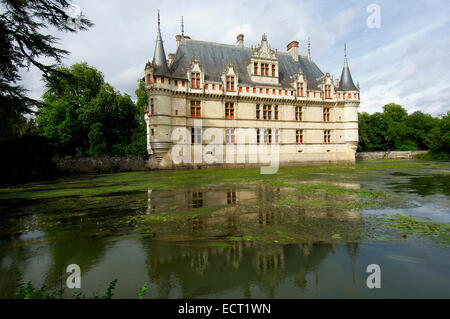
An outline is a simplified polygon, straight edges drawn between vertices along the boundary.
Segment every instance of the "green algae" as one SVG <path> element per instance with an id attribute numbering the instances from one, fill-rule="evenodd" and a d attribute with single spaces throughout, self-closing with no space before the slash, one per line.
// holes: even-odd
<path id="1" fill-rule="evenodd" d="M 438 243 L 442 244 L 446 246 L 450 246 L 450 223 L 442 223 L 423 220 L 414 217 L 401 215 L 396 215 L 385 217 L 379 217 L 384 227 L 396 229 L 400 231 L 401 238 L 406 238 L 412 234 L 425 236 L 433 240 Z"/>

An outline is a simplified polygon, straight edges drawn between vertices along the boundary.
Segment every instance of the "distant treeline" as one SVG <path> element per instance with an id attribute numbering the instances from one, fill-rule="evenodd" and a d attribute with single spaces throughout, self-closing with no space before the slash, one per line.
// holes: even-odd
<path id="1" fill-rule="evenodd" d="M 422 150 L 430 150 L 433 158 L 440 159 L 445 159 L 449 157 L 450 151 L 450 112 L 444 115 L 437 117 L 418 111 L 408 115 L 407 111 L 399 105 L 395 104 L 384 105 L 382 113 L 378 112 L 373 114 L 363 113 L 359 113 L 359 128 L 360 138 L 358 151 L 362 152 L 379 151 L 399 151 Z"/>
<path id="2" fill-rule="evenodd" d="M 144 117 L 144 109 L 148 101 L 143 83 L 139 82 L 136 92 L 137 99 L 136 103 L 126 94 L 122 94 L 105 82 L 101 72 L 85 63 L 79 63 L 68 67 L 60 67 L 57 72 L 45 78 L 45 92 L 42 98 L 42 105 L 37 111 L 32 119 L 26 120 L 21 114 L 5 113 L 0 108 L 0 123 L 4 129 L 0 135 L 0 146 L 2 150 L 1 163 L 2 182 L 27 180 L 32 176 L 49 177 L 56 172 L 50 158 L 69 156 L 77 157 L 134 155 L 148 157 L 146 149 L 146 131 Z M 360 136 L 359 151 L 431 150 L 433 158 L 447 158 L 450 153 L 450 112 L 437 118 L 419 111 L 409 115 L 400 105 L 389 104 L 383 107 L 383 112 L 374 114 L 360 113 L 359 118 Z"/>

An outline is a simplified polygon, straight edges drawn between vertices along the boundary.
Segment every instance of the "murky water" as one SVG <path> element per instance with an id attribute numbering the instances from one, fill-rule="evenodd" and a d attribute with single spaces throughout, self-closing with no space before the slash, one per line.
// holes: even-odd
<path id="1" fill-rule="evenodd" d="M 450 251 L 448 225 L 450 221 L 450 164 L 441 162 L 387 162 L 377 161 L 342 167 L 284 168 L 275 176 L 260 177 L 257 170 L 215 170 L 199 171 L 126 173 L 65 178 L 50 182 L 21 185 L 0 189 L 0 298 L 13 298 L 16 292 L 14 275 L 18 271 L 36 286 L 45 285 L 51 289 L 65 287 L 66 266 L 78 263 L 82 272 L 82 292 L 89 296 L 96 292 L 103 294 L 111 280 L 118 279 L 115 298 L 136 298 L 143 284 L 149 285 L 146 298 L 450 298 Z M 382 220 L 397 215 L 411 216 L 440 224 L 441 232 L 428 234 L 387 227 Z M 368 289 L 366 267 L 377 263 L 381 268 L 381 289 Z M 67 288 L 63 297 L 70 297 L 73 292 Z"/>

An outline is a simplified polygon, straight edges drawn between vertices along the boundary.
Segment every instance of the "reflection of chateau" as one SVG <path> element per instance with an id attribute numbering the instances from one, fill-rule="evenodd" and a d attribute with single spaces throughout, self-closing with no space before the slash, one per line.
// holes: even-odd
<path id="1" fill-rule="evenodd" d="M 294 207 L 290 208 L 279 206 L 278 202 L 288 199 L 293 190 L 287 187 L 281 188 L 274 188 L 267 186 L 248 186 L 248 188 L 234 189 L 222 189 L 218 188 L 177 192 L 152 190 L 148 190 L 148 199 L 147 214 L 155 214 L 204 208 L 218 208 L 211 212 L 189 219 L 182 229 L 177 228 L 177 234 L 181 234 L 211 237 L 239 235 L 241 229 L 248 227 L 278 225 L 307 222 L 313 226 L 322 224 L 330 227 L 339 226 L 335 221 L 343 221 L 349 225 L 355 224 L 357 228 L 362 221 L 360 209 L 335 210 L 332 205 L 322 208 L 310 208 Z M 320 200 L 324 203 L 336 201 L 336 195 L 325 194 Z M 357 187 L 357 184 L 349 186 Z M 296 194 L 297 198 L 302 196 Z"/>
<path id="2" fill-rule="evenodd" d="M 182 144 L 191 150 L 186 164 L 239 164 L 238 155 L 244 151 L 238 146 L 280 144 L 280 163 L 344 161 L 354 162 L 358 139 L 358 109 L 360 101 L 360 87 L 354 85 L 346 58 L 340 80 L 334 78 L 328 73 L 323 73 L 309 56 L 299 56 L 299 43 L 295 41 L 290 42 L 285 53 L 271 48 L 266 35 L 256 47 L 245 47 L 243 34 L 237 36 L 238 42 L 232 45 L 195 40 L 183 34 L 176 36 L 177 53 L 166 56 L 160 31 L 158 18 L 157 38 L 153 61 L 146 64 L 144 81 L 148 98 L 148 106 L 146 115 L 148 151 L 153 155 L 155 166 L 166 168 L 174 165 L 171 151 L 175 143 Z M 194 162 L 194 146 L 198 146 L 200 153 L 218 157 L 221 161 L 207 161 L 206 157 Z M 204 146 L 213 142 L 218 145 L 226 145 L 223 155 L 216 148 L 206 150 Z M 247 150 L 244 163 L 262 163 L 261 157 L 251 162 L 249 157 L 256 153 Z M 181 143 L 179 134 L 172 136 L 179 128 L 188 133 Z M 217 131 L 210 137 L 204 135 L 207 128 L 213 128 Z"/>
<path id="3" fill-rule="evenodd" d="M 157 298 L 178 297 L 171 294 L 171 282 L 177 277 L 177 284 L 180 288 L 181 297 L 203 296 L 215 292 L 223 292 L 227 290 L 237 290 L 242 292 L 245 297 L 250 298 L 250 286 L 257 286 L 268 293 L 269 297 L 274 297 L 275 289 L 287 278 L 292 277 L 296 286 L 302 289 L 320 285 L 318 272 L 321 264 L 336 248 L 329 244 L 315 244 L 309 243 L 301 245 L 267 245 L 250 242 L 239 242 L 233 244 L 233 248 L 207 247 L 190 247 L 149 245 L 147 249 L 148 253 L 147 261 L 150 280 L 157 285 Z M 358 244 L 349 244 L 349 258 L 353 264 Z M 313 274 L 313 279 L 308 278 L 309 274 Z"/>
<path id="4" fill-rule="evenodd" d="M 148 204 L 147 214 L 158 214 L 170 212 L 195 211 L 210 207 L 218 209 L 177 223 L 158 226 L 154 231 L 156 240 L 164 240 L 164 235 L 176 240 L 177 245 L 148 245 L 148 256 L 147 260 L 150 280 L 158 286 L 158 298 L 174 297 L 173 293 L 181 293 L 183 297 L 208 295 L 213 292 L 240 289 L 245 297 L 251 297 L 251 285 L 258 285 L 270 298 L 274 296 L 276 287 L 287 277 L 291 276 L 297 287 L 303 289 L 314 284 L 319 285 L 318 270 L 320 265 L 330 253 L 336 253 L 337 245 L 333 243 L 314 244 L 315 241 L 324 242 L 324 238 L 331 239 L 332 235 L 339 233 L 345 241 L 356 242 L 361 239 L 358 234 L 364 227 L 360 210 L 345 210 L 339 211 L 333 208 L 319 208 L 315 209 L 294 207 L 290 209 L 276 204 L 292 195 L 293 189 L 288 187 L 273 188 L 269 186 L 247 185 L 246 188 L 235 189 L 214 187 L 175 192 L 154 190 L 148 192 Z M 258 240 L 226 241 L 228 237 L 263 233 L 268 228 L 268 234 L 277 234 L 277 226 L 296 225 L 291 228 L 297 231 L 300 238 L 306 238 L 297 244 L 283 245 L 268 244 Z M 348 252 L 352 265 L 356 254 L 357 244 L 348 244 Z M 173 279 L 178 278 L 177 286 L 183 291 L 179 292 L 171 291 L 170 286 Z M 337 200 L 333 195 L 327 195 L 320 199 L 324 202 Z M 348 184 L 347 187 L 358 188 L 359 184 Z"/>

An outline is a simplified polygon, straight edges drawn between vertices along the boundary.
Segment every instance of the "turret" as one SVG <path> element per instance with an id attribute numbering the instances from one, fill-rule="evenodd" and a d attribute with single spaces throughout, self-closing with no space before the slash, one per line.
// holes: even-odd
<path id="1" fill-rule="evenodd" d="M 172 145 L 171 137 L 172 125 L 172 96 L 165 88 L 170 85 L 171 77 L 165 53 L 160 28 L 160 15 L 158 9 L 158 27 L 155 50 L 152 63 L 147 63 L 145 71 L 147 81 L 146 90 L 148 97 L 148 112 L 146 116 L 148 142 L 148 152 L 153 155 L 153 161 L 164 165 L 161 161 L 168 162 L 165 158 Z"/>
<path id="2" fill-rule="evenodd" d="M 360 103 L 359 96 L 359 90 L 354 84 L 350 71 L 347 59 L 347 54 L 346 45 L 344 45 L 344 65 L 339 84 L 338 93 L 339 95 L 342 94 L 342 97 L 345 102 L 344 105 L 344 119 L 345 141 L 346 144 L 349 145 L 349 152 L 356 154 L 356 152 L 359 140 L 358 123 L 358 108 Z"/>

